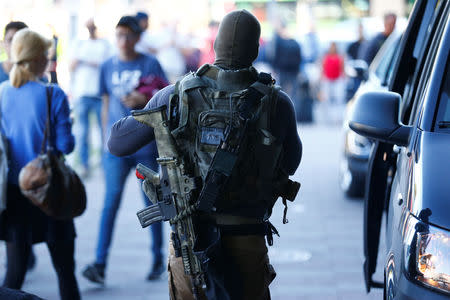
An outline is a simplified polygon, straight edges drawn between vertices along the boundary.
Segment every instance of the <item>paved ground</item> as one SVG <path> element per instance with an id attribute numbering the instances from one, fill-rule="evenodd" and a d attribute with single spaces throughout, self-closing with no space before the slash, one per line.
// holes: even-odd
<path id="1" fill-rule="evenodd" d="M 282 204 L 278 203 L 271 219 L 280 232 L 282 238 L 275 238 L 274 246 L 270 248 L 270 258 L 278 274 L 272 286 L 272 299 L 358 300 L 382 298 L 382 291 L 378 290 L 367 295 L 364 290 L 362 271 L 363 254 L 362 247 L 362 217 L 363 205 L 361 199 L 348 199 L 343 196 L 338 187 L 338 169 L 341 144 L 341 135 L 339 126 L 300 126 L 299 130 L 304 144 L 304 160 L 295 176 L 302 184 L 301 191 L 294 204 L 290 204 L 288 213 L 289 223 L 282 226 Z M 149 242 L 148 233 L 140 227 L 135 214 L 142 206 L 142 201 L 138 192 L 138 184 L 131 173 L 126 187 L 121 208 L 118 217 L 109 263 L 106 286 L 102 288 L 89 283 L 79 273 L 86 263 L 92 263 L 97 236 L 99 215 L 102 207 L 104 188 L 101 171 L 97 171 L 86 183 L 88 192 L 88 208 L 85 214 L 76 220 L 78 235 L 76 249 L 77 274 L 83 299 L 168 299 L 167 284 L 167 276 L 158 281 L 149 282 L 144 279 L 150 267 Z M 35 250 L 38 257 L 38 264 L 35 270 L 28 274 L 23 289 L 36 294 L 46 299 L 58 299 L 58 293 L 55 274 L 51 265 L 47 249 L 44 245 L 36 245 Z M 4 268 L 4 247 L 0 244 L 0 280 L 3 280 Z"/>

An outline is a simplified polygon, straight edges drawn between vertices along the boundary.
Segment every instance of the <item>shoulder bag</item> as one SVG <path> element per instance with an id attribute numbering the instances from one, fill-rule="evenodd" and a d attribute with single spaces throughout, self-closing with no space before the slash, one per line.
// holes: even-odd
<path id="1" fill-rule="evenodd" d="M 51 134 L 51 109 L 52 87 L 47 87 L 47 115 L 46 126 L 40 154 L 21 169 L 19 176 L 19 185 L 22 193 L 46 214 L 57 219 L 67 220 L 78 216 L 82 214 L 86 207 L 86 195 L 85 188 L 81 180 L 73 169 L 65 163 L 64 155 L 58 155 L 52 143 Z"/>

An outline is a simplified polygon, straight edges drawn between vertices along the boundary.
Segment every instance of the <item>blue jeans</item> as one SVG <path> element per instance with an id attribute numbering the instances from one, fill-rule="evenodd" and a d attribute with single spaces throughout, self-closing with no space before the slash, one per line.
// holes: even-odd
<path id="1" fill-rule="evenodd" d="M 145 159 L 139 159 L 139 161 L 134 156 L 122 157 L 116 157 L 109 153 L 105 153 L 103 157 L 103 161 L 105 177 L 106 191 L 103 210 L 101 215 L 100 228 L 96 256 L 96 263 L 106 265 L 108 255 L 115 221 L 117 212 L 119 208 L 124 187 L 125 182 L 132 168 L 136 166 L 138 162 L 142 163 L 157 172 L 158 166 L 156 159 L 157 154 L 156 150 Z M 162 223 L 158 222 L 150 226 L 149 230 L 151 234 L 152 244 L 151 249 L 154 258 L 154 262 L 162 261 Z M 142 195 L 146 206 L 148 206 L 152 203 L 142 191 Z"/>
<path id="2" fill-rule="evenodd" d="M 101 107 L 102 103 L 101 98 L 95 97 L 82 97 L 79 99 L 78 110 L 78 116 L 81 130 L 79 138 L 80 152 L 80 157 L 82 165 L 86 168 L 90 167 L 89 166 L 89 130 L 90 126 L 89 121 L 89 115 L 91 111 L 95 112 L 98 123 L 99 128 L 101 128 Z"/>

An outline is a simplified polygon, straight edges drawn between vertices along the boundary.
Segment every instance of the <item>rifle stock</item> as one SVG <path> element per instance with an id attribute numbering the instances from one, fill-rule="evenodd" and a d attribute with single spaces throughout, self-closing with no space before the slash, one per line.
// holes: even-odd
<path id="1" fill-rule="evenodd" d="M 132 116 L 139 122 L 144 124 L 154 129 L 155 138 L 157 145 L 158 151 L 160 158 L 173 158 L 177 157 L 177 152 L 175 146 L 175 142 L 170 132 L 167 118 L 166 109 L 165 105 L 158 108 L 149 110 L 135 110 L 131 112 Z"/>

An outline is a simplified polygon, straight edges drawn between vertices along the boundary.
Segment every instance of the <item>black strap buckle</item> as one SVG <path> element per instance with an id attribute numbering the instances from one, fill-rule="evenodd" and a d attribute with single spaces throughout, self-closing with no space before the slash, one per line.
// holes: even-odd
<path id="1" fill-rule="evenodd" d="M 283 224 L 286 224 L 290 221 L 287 218 L 287 212 L 288 208 L 286 200 L 286 198 L 282 198 L 282 202 L 284 206 L 283 217 Z"/>
<path id="2" fill-rule="evenodd" d="M 280 236 L 278 231 L 276 228 L 271 222 L 267 221 L 266 223 L 267 227 L 267 230 L 266 237 L 268 245 L 271 246 L 273 245 L 273 234 L 276 234 L 279 238 Z"/>

